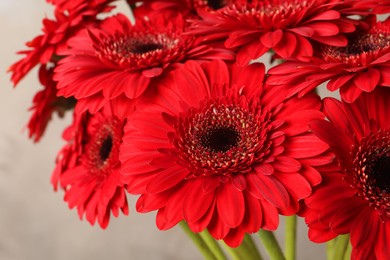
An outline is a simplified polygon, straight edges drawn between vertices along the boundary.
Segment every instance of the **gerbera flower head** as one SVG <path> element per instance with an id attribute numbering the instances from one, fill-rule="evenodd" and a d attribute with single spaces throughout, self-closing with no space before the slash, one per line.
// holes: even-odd
<path id="1" fill-rule="evenodd" d="M 276 66 L 268 71 L 271 75 L 267 83 L 273 85 L 285 84 L 291 91 L 291 95 L 299 92 L 301 96 L 324 82 L 328 80 L 327 87 L 330 91 L 340 90 L 340 94 L 343 100 L 349 102 L 353 102 L 363 92 L 371 92 L 378 86 L 390 87 L 390 72 L 389 68 L 390 60 L 390 18 L 383 22 L 374 20 L 368 30 L 359 30 L 348 37 L 349 43 L 346 47 L 342 47 L 324 46 L 319 56 L 313 58 L 311 62 L 307 63 L 296 61 L 287 61 L 286 63 Z"/>
<path id="2" fill-rule="evenodd" d="M 122 141 L 124 121 L 119 119 L 112 114 L 108 108 L 93 115 L 86 113 L 82 115 L 75 113 L 75 122 L 73 126 L 67 130 L 66 138 L 72 137 L 61 151 L 57 160 L 57 166 L 53 174 L 52 183 L 57 187 L 58 182 L 65 191 L 64 199 L 68 204 L 70 208 L 77 208 L 80 218 L 85 214 L 87 220 L 93 225 L 97 221 L 102 228 L 106 228 L 109 222 L 110 214 L 117 216 L 121 210 L 126 216 L 128 213 L 128 208 L 124 185 L 121 183 L 119 172 L 120 168 L 119 155 L 119 147 Z"/>
<path id="3" fill-rule="evenodd" d="M 159 76 L 172 69 L 181 62 L 191 59 L 197 60 L 218 59 L 234 59 L 233 53 L 223 49 L 214 49 L 209 46 L 200 43 L 194 37 L 182 35 L 185 28 L 184 21 L 181 17 L 168 21 L 161 17 L 150 21 L 138 20 L 134 26 L 130 22 L 124 15 L 119 14 L 107 19 L 97 28 L 86 31 L 69 41 L 70 49 L 63 53 L 68 56 L 59 62 L 54 79 L 58 81 L 59 95 L 66 97 L 73 97 L 84 102 L 83 110 L 89 110 L 93 113 L 98 110 L 107 102 L 118 98 L 127 100 L 127 104 L 133 104 Z"/>
<path id="4" fill-rule="evenodd" d="M 125 131 L 120 157 L 122 164 L 122 181 L 127 184 L 129 193 L 142 194 L 137 203 L 137 211 L 144 212 L 157 210 L 157 224 L 160 229 L 168 229 L 182 220 L 186 220 L 193 232 L 199 232 L 207 228 L 215 239 L 223 239 L 229 245 L 234 247 L 240 244 L 245 233 L 257 232 L 261 228 L 274 231 L 278 225 L 278 212 L 288 215 L 297 213 L 299 208 L 298 200 L 308 196 L 311 191 L 311 186 L 319 183 L 320 179 L 315 167 L 326 164 L 333 159 L 327 152 L 327 145 L 308 132 L 307 120 L 324 117 L 319 111 L 320 105 L 319 98 L 315 95 L 309 95 L 301 99 L 285 100 L 285 93 L 282 88 L 263 89 L 264 65 L 259 63 L 241 68 L 236 65 L 228 66 L 220 60 L 202 63 L 188 62 L 181 68 L 175 71 L 156 89 L 158 98 L 148 103 L 146 112 L 141 108 L 130 116 Z"/>
<path id="5" fill-rule="evenodd" d="M 99 13 L 104 12 L 108 12 L 114 8 L 114 6 L 112 6 L 108 5 L 117 0 L 71 0 L 73 1 L 65 0 L 47 0 L 47 1 L 55 6 L 55 8 L 61 11 L 65 11 L 71 14 L 80 13 L 78 14 L 83 14 L 85 16 L 94 16 Z"/>
<path id="6" fill-rule="evenodd" d="M 202 19 L 193 21 L 191 33 L 197 35 L 208 35 L 208 41 L 224 41 L 226 48 L 238 48 L 237 61 L 241 64 L 246 64 L 252 60 L 258 58 L 271 49 L 279 56 L 285 59 L 297 59 L 307 61 L 313 54 L 312 42 L 318 42 L 336 46 L 343 46 L 347 45 L 347 39 L 341 34 L 354 31 L 356 22 L 346 17 L 349 13 L 367 14 L 372 7 L 368 3 L 357 6 L 355 1 L 344 1 L 322 0 L 309 1 L 291 0 L 258 0 L 254 1 L 236 1 L 216 11 L 210 12 L 198 12 Z"/>
<path id="7" fill-rule="evenodd" d="M 314 120 L 310 125 L 312 130 L 318 137 L 327 142 L 339 161 L 341 173 L 322 173 L 324 181 L 306 201 L 307 206 L 306 219 L 309 225 L 309 236 L 313 241 L 322 242 L 341 234 L 350 233 L 350 238 L 353 248 L 352 255 L 354 259 L 366 259 L 371 258 L 375 255 L 376 259 L 385 259 L 389 256 L 390 206 L 390 124 L 386 117 L 386 113 L 389 109 L 390 89 L 379 87 L 372 92 L 363 94 L 352 103 L 341 102 L 332 98 L 325 98 L 324 103 L 324 109 L 329 121 L 321 120 Z"/>
<path id="8" fill-rule="evenodd" d="M 46 18 L 42 20 L 43 26 L 43 34 L 36 37 L 25 44 L 31 49 L 17 52 L 20 54 L 25 55 L 25 57 L 11 65 L 7 71 L 12 72 L 11 79 L 15 85 L 33 68 L 38 64 L 44 64 L 57 61 L 61 51 L 67 48 L 66 41 L 81 29 L 97 21 L 97 14 L 111 10 L 113 7 L 107 5 L 113 1 L 111 0 L 101 0 L 87 1 L 82 0 L 78 1 L 51 1 L 59 5 L 54 11 L 55 19 L 50 19 Z"/>
<path id="9" fill-rule="evenodd" d="M 135 17 L 140 17 L 144 16 L 151 17 L 163 14 L 168 17 L 174 17 L 179 13 L 183 15 L 183 17 L 195 19 L 199 17 L 197 14 L 198 10 L 207 11 L 217 10 L 222 8 L 234 1 L 232 0 L 169 0 L 150 0 L 148 1 L 143 1 L 141 5 L 135 7 L 134 11 Z"/>

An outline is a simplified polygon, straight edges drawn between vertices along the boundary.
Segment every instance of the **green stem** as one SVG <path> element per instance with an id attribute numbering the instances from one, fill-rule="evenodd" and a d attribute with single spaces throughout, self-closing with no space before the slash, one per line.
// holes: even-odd
<path id="1" fill-rule="evenodd" d="M 264 230 L 260 230 L 259 233 L 260 238 L 263 244 L 269 255 L 271 260 L 285 260 L 285 258 L 281 249 L 273 233 L 273 232 L 268 231 Z"/>
<path id="2" fill-rule="evenodd" d="M 286 239 L 285 250 L 286 260 L 295 260 L 296 258 L 296 241 L 297 233 L 296 235 L 297 229 L 297 219 L 296 214 L 292 216 L 286 217 Z"/>
<path id="3" fill-rule="evenodd" d="M 251 236 L 247 234 L 246 233 L 243 242 L 247 247 L 248 248 L 250 249 L 251 253 L 251 255 L 255 258 L 253 259 L 257 259 L 261 260 L 262 258 L 262 257 Z"/>
<path id="4" fill-rule="evenodd" d="M 349 234 L 345 234 L 347 235 L 339 235 L 336 241 L 335 247 L 334 248 L 334 252 L 333 259 L 336 260 L 343 260 L 344 258 L 345 252 L 347 248 L 349 241 Z"/>
<path id="5" fill-rule="evenodd" d="M 242 259 L 249 260 L 262 260 L 262 258 L 259 252 L 250 236 L 251 235 L 246 234 L 243 241 L 239 247 L 233 248 L 229 247 L 228 245 L 224 244 L 226 249 L 229 253 L 231 256 L 233 260 L 244 260 Z"/>
<path id="6" fill-rule="evenodd" d="M 200 236 L 207 245 L 210 250 L 213 254 L 217 260 L 222 260 L 226 259 L 226 257 L 224 253 L 220 247 L 218 243 L 210 234 L 207 230 L 205 230 L 198 234 L 200 234 Z"/>
<path id="7" fill-rule="evenodd" d="M 335 239 L 333 239 L 327 242 L 326 245 L 327 256 L 327 260 L 333 260 L 334 253 L 334 249 L 336 241 L 336 237 Z"/>
<path id="8" fill-rule="evenodd" d="M 344 254 L 344 260 L 349 260 L 351 257 L 352 250 L 352 246 L 350 242 L 347 244 L 347 247 Z"/>
<path id="9" fill-rule="evenodd" d="M 197 234 L 191 231 L 187 224 L 183 221 L 182 222 L 181 220 L 180 225 L 186 234 L 187 234 L 197 247 L 206 260 L 215 260 L 216 258 L 212 252 L 199 234 Z"/>

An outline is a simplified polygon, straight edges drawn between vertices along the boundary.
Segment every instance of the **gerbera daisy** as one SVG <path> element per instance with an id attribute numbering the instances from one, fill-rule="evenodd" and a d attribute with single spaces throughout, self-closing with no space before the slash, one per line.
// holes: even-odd
<path id="1" fill-rule="evenodd" d="M 72 38 L 69 42 L 71 49 L 64 52 L 67 56 L 59 62 L 54 79 L 58 81 L 58 94 L 65 97 L 73 97 L 84 101 L 84 110 L 88 110 L 93 113 L 110 100 L 126 97 L 128 104 L 133 104 L 157 78 L 180 63 L 190 59 L 200 60 L 209 59 L 234 59 L 233 53 L 223 49 L 214 49 L 209 46 L 200 43 L 193 36 L 184 36 L 183 32 L 185 28 L 184 21 L 181 17 L 168 21 L 160 17 L 150 21 L 138 20 L 135 25 L 131 24 L 128 18 L 123 15 L 119 14 L 105 20 L 99 27 L 85 32 L 77 37 Z"/>
<path id="2" fill-rule="evenodd" d="M 28 123 L 27 127 L 29 131 L 29 137 L 32 138 L 36 142 L 40 140 L 45 131 L 48 124 L 52 117 L 53 113 L 57 113 L 61 117 L 63 116 L 66 110 L 73 108 L 74 104 L 74 99 L 66 99 L 61 97 L 57 97 L 56 83 L 52 80 L 53 72 L 52 68 L 47 69 L 45 65 L 41 65 L 39 72 L 39 78 L 40 82 L 44 87 L 44 89 L 38 92 L 34 97 L 33 101 L 33 105 L 30 109 L 33 113 Z"/>
<path id="3" fill-rule="evenodd" d="M 46 1 L 54 5 L 55 5 L 56 9 L 58 9 L 62 11 L 66 11 L 70 14 L 78 13 L 91 16 L 90 15 L 92 14 L 93 16 L 97 14 L 98 13 L 104 12 L 108 12 L 114 8 L 114 6 L 112 6 L 108 5 L 117 0 L 70 0 L 72 1 L 66 0 L 48 0 Z"/>
<path id="4" fill-rule="evenodd" d="M 52 20 L 47 18 L 43 19 L 43 34 L 36 37 L 32 40 L 26 43 L 26 46 L 30 48 L 29 50 L 19 51 L 18 54 L 22 54 L 26 56 L 9 67 L 8 71 L 12 73 L 11 79 L 15 85 L 34 67 L 38 64 L 46 64 L 51 61 L 56 62 L 59 57 L 59 53 L 61 50 L 66 49 L 66 41 L 73 35 L 81 29 L 92 23 L 96 22 L 97 18 L 96 17 L 97 14 L 111 10 L 112 6 L 106 6 L 113 1 L 109 0 L 103 1 L 72 1 L 60 2 L 65 6 L 56 8 L 54 14 L 56 19 Z"/>
<path id="5" fill-rule="evenodd" d="M 345 47 L 340 47 L 324 46 L 320 54 L 313 58 L 310 63 L 295 61 L 288 61 L 269 70 L 270 77 L 267 82 L 268 84 L 275 85 L 285 84 L 290 90 L 290 95 L 297 93 L 302 95 L 328 80 L 327 87 L 330 91 L 340 90 L 340 94 L 343 100 L 347 102 L 353 102 L 363 92 L 371 92 L 377 85 L 390 87 L 390 18 L 383 22 L 373 20 L 369 29 L 361 29 L 349 36 L 349 44 Z"/>
<path id="6" fill-rule="evenodd" d="M 278 225 L 278 212 L 288 215 L 295 214 L 298 210 L 298 200 L 307 197 L 311 192 L 311 187 L 319 183 L 320 179 L 314 166 L 325 164 L 332 160 L 332 156 L 327 153 L 327 146 L 308 131 L 308 121 L 314 118 L 323 118 L 318 95 L 309 95 L 301 99 L 285 100 L 285 93 L 282 88 L 263 89 L 264 65 L 259 63 L 241 68 L 235 65 L 230 67 L 219 60 L 200 64 L 188 61 L 183 68 L 177 70 L 161 85 L 157 89 L 158 99 L 147 105 L 146 111 L 137 111 L 128 118 L 120 154 L 122 165 L 122 179 L 128 186 L 128 192 L 141 195 L 137 203 L 137 210 L 143 213 L 158 209 L 157 224 L 160 229 L 168 229 L 184 219 L 195 233 L 207 228 L 214 238 L 223 240 L 233 248 L 240 244 L 245 233 L 257 232 L 261 228 L 274 231 Z"/>
<path id="7" fill-rule="evenodd" d="M 200 10 L 208 11 L 220 9 L 234 1 L 232 0 L 170 0 L 149 0 L 145 1 L 142 1 L 142 5 L 136 6 L 133 10 L 136 17 L 140 17 L 145 16 L 151 17 L 163 14 L 168 17 L 174 17 L 179 13 L 188 18 L 197 18 L 197 11 Z M 130 2 L 136 2 L 134 1 L 127 1 Z"/>
<path id="8" fill-rule="evenodd" d="M 354 6 L 358 1 L 350 0 L 345 1 L 325 0 L 314 0 L 310 1 L 292 0 L 255 0 L 253 1 L 238 1 L 214 12 L 198 12 L 202 20 L 193 20 L 191 33 L 195 35 L 208 35 L 209 41 L 216 41 L 223 40 L 227 48 L 238 48 L 237 61 L 242 65 L 260 57 L 266 52 L 271 49 L 279 56 L 285 59 L 293 59 L 306 60 L 313 55 L 312 41 L 319 42 L 335 46 L 345 46 L 348 42 L 342 34 L 355 30 L 356 21 L 347 18 L 347 14 L 367 14 L 373 5 L 369 3 Z"/>
<path id="9" fill-rule="evenodd" d="M 126 216 L 128 213 L 128 208 L 124 185 L 120 180 L 120 176 L 119 147 L 122 141 L 124 120 L 123 121 L 112 115 L 108 108 L 104 110 L 92 115 L 85 113 L 81 115 L 75 113 L 75 121 L 73 126 L 67 130 L 65 137 L 72 137 L 61 151 L 57 160 L 57 166 L 53 174 L 52 181 L 56 189 L 58 182 L 65 191 L 64 199 L 68 204 L 70 208 L 77 208 L 80 218 L 85 214 L 87 220 L 93 225 L 97 221 L 102 228 L 106 228 L 109 222 L 111 211 L 114 216 L 118 216 L 120 209 Z"/>
<path id="10" fill-rule="evenodd" d="M 345 103 L 332 98 L 325 98 L 324 103 L 324 110 L 328 120 L 314 120 L 310 125 L 313 132 L 324 141 L 328 143 L 331 149 L 335 153 L 341 168 L 341 173 L 323 173 L 323 181 L 309 198 L 305 200 L 308 207 L 306 214 L 306 220 L 309 226 L 309 237 L 316 242 L 326 241 L 337 235 L 350 233 L 350 239 L 353 249 L 352 255 L 354 259 L 373 259 L 375 254 L 376 259 L 387 259 L 390 254 L 390 152 L 390 122 L 387 114 L 390 109 L 390 88 L 379 88 L 370 93 L 363 93 L 354 103 Z"/>

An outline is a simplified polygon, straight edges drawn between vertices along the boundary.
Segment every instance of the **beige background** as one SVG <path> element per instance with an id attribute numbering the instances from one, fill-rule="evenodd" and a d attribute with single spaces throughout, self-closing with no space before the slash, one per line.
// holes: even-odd
<path id="1" fill-rule="evenodd" d="M 198 259 L 202 257 L 178 227 L 164 232 L 160 231 L 155 227 L 154 214 L 138 214 L 133 210 L 135 198 L 130 198 L 131 213 L 129 217 L 113 218 L 107 230 L 103 231 L 97 226 L 91 227 L 88 222 L 79 220 L 76 211 L 68 209 L 62 198 L 62 192 L 54 193 L 49 181 L 56 153 L 63 144 L 60 137 L 63 129 L 71 119 L 60 120 L 56 118 L 49 128 L 43 140 L 37 144 L 33 144 L 27 137 L 27 131 L 22 131 L 29 118 L 28 109 L 34 94 L 40 89 L 36 70 L 33 70 L 14 90 L 9 79 L 10 75 L 5 73 L 9 65 L 22 57 L 15 55 L 16 51 L 25 49 L 24 43 L 40 33 L 42 17 L 52 17 L 52 7 L 43 0 L 0 0 L 0 127 L 0 259 L 9 260 L 34 260 L 47 259 L 51 260 L 112 259 Z M 300 221 L 298 259 L 323 259 L 324 247 L 320 245 L 311 244 L 306 237 L 307 231 L 302 221 Z M 277 233 L 278 239 L 283 240 L 283 229 Z M 121 1 L 120 10 L 128 11 Z"/>

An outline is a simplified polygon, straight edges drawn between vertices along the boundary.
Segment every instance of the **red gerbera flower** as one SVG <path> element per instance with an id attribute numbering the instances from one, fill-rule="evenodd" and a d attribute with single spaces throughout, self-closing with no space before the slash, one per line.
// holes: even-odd
<path id="1" fill-rule="evenodd" d="M 46 64 L 50 61 L 56 61 L 61 50 L 66 49 L 66 41 L 73 35 L 82 28 L 96 21 L 96 15 L 99 13 L 108 11 L 112 9 L 112 6 L 107 6 L 111 1 L 96 1 L 68 1 L 61 3 L 62 8 L 56 8 L 54 14 L 56 19 L 52 20 L 47 18 L 43 19 L 43 29 L 44 34 L 36 37 L 33 40 L 26 43 L 27 47 L 32 48 L 28 50 L 17 52 L 26 56 L 9 67 L 8 71 L 12 72 L 11 79 L 15 85 L 34 67 L 38 64 Z"/>
<path id="2" fill-rule="evenodd" d="M 197 18 L 197 10 L 204 10 L 206 11 L 217 10 L 224 7 L 234 1 L 232 0 L 148 0 L 146 1 L 142 1 L 142 5 L 136 7 L 133 10 L 136 17 L 140 17 L 145 16 L 152 17 L 156 15 L 164 15 L 167 17 L 175 17 L 179 12 L 184 17 Z M 135 2 L 134 0 L 129 2 Z"/>
<path id="3" fill-rule="evenodd" d="M 337 235 L 350 233 L 350 238 L 353 248 L 352 259 L 373 259 L 374 254 L 377 259 L 388 259 L 390 253 L 390 123 L 388 119 L 390 88 L 378 88 L 370 93 L 364 93 L 354 102 L 349 104 L 330 98 L 324 99 L 324 111 L 329 120 L 316 120 L 311 123 L 311 128 L 316 135 L 329 144 L 341 165 L 342 174 L 329 173 L 323 173 L 323 182 L 306 201 L 308 208 L 306 214 L 306 220 L 309 226 L 309 237 L 316 242 L 326 241 Z"/>
<path id="4" fill-rule="evenodd" d="M 358 1 L 350 0 L 345 1 L 327 0 L 314 0 L 310 1 L 292 0 L 256 0 L 252 1 L 234 1 L 234 3 L 214 12 L 198 12 L 203 20 L 195 20 L 192 24 L 192 34 L 199 35 L 208 35 L 208 40 L 224 40 L 227 48 L 238 48 L 237 61 L 241 64 L 246 64 L 252 60 L 258 58 L 272 48 L 276 54 L 285 59 L 295 59 L 306 60 L 313 55 L 312 41 L 324 43 L 334 46 L 345 46 L 348 40 L 341 34 L 354 31 L 356 21 L 347 18 L 347 14 L 367 14 L 372 7 L 370 3 L 357 5 Z"/>
<path id="5" fill-rule="evenodd" d="M 308 132 L 308 120 L 321 117 L 319 96 L 309 95 L 301 99 L 285 100 L 285 92 L 280 88 L 263 89 L 264 65 L 259 63 L 241 68 L 235 65 L 230 68 L 220 60 L 200 64 L 190 61 L 182 68 L 175 71 L 157 90 L 159 99 L 147 105 L 147 111 L 137 111 L 130 116 L 126 127 L 120 157 L 122 164 L 122 179 L 128 186 L 128 192 L 135 194 L 142 194 L 137 203 L 137 211 L 144 212 L 158 210 L 157 224 L 160 229 L 168 229 L 184 219 L 195 233 L 207 228 L 215 239 L 223 239 L 229 246 L 236 247 L 241 243 L 245 232 L 252 233 L 260 229 L 275 230 L 278 225 L 278 212 L 289 215 L 294 214 L 298 211 L 298 200 L 307 197 L 311 192 L 311 187 L 319 183 L 321 179 L 313 166 L 325 164 L 333 159 L 326 152 L 328 146 Z"/>
<path id="6" fill-rule="evenodd" d="M 290 96 L 298 92 L 302 95 L 310 91 L 323 82 L 329 80 L 327 87 L 331 92 L 340 89 L 340 94 L 344 101 L 349 102 L 353 102 L 363 92 L 371 92 L 377 85 L 390 87 L 390 18 L 384 22 L 380 22 L 373 21 L 369 29 L 367 30 L 362 29 L 349 36 L 349 44 L 345 47 L 338 47 L 324 46 L 318 58 L 314 57 L 310 63 L 295 61 L 288 61 L 269 70 L 270 77 L 267 83 L 273 85 L 285 84 L 290 90 Z"/>
<path id="7" fill-rule="evenodd" d="M 51 120 L 52 114 L 57 112 L 59 116 L 63 116 L 66 110 L 73 108 L 74 104 L 74 100 L 70 99 L 65 99 L 61 97 L 57 97 L 56 83 L 52 79 L 53 73 L 53 69 L 47 69 L 45 65 L 42 65 L 39 71 L 39 78 L 41 83 L 44 87 L 44 89 L 38 92 L 34 97 L 33 102 L 33 106 L 29 109 L 34 112 L 29 121 L 27 126 L 29 130 L 29 137 L 34 139 L 35 142 L 39 141 L 44 133 L 49 122 Z"/>
<path id="8" fill-rule="evenodd" d="M 58 181 L 65 190 L 65 195 L 64 199 L 68 204 L 70 208 L 77 208 L 80 218 L 85 214 L 87 220 L 93 225 L 96 219 L 102 228 L 106 228 L 109 222 L 110 212 L 117 217 L 120 209 L 126 216 L 128 213 L 128 208 L 124 185 L 120 180 L 120 176 L 119 147 L 122 141 L 124 122 L 113 116 L 111 112 L 107 109 L 92 115 L 88 114 L 75 114 L 75 122 L 73 126 L 67 130 L 66 138 L 72 136 L 72 138 L 64 148 L 60 152 L 57 162 L 57 166 L 53 175 L 52 182 L 56 189 Z"/>
<path id="9" fill-rule="evenodd" d="M 201 44 L 193 37 L 183 35 L 184 25 L 184 20 L 179 17 L 177 19 L 168 21 L 160 17 L 151 21 L 138 20 L 134 26 L 130 22 L 127 17 L 119 14 L 105 20 L 100 27 L 73 38 L 69 42 L 71 49 L 66 52 L 67 56 L 59 62 L 54 79 L 58 81 L 59 95 L 66 97 L 74 97 L 83 101 L 83 110 L 89 110 L 93 113 L 110 100 L 125 97 L 129 105 L 141 96 L 156 77 L 161 76 L 164 71 L 174 68 L 178 63 L 190 59 L 202 60 L 207 59 L 234 59 L 233 53 L 223 49 L 213 49 L 207 45 Z"/>
<path id="10" fill-rule="evenodd" d="M 45 0 L 48 2 L 54 5 L 55 5 L 56 9 L 69 12 L 70 14 L 77 13 L 83 14 L 88 16 L 92 15 L 94 16 L 98 13 L 103 12 L 107 12 L 113 9 L 115 7 L 113 6 L 109 6 L 109 4 L 117 0 Z"/>

